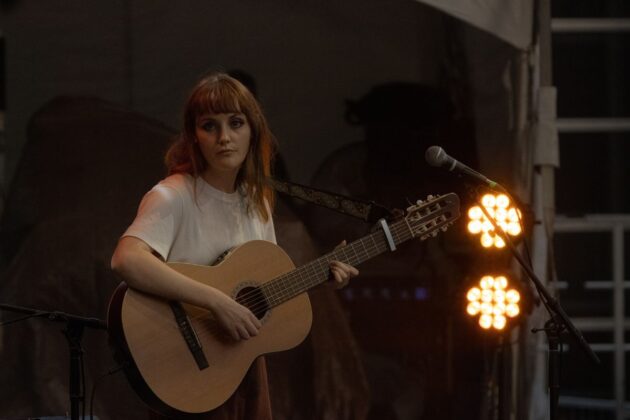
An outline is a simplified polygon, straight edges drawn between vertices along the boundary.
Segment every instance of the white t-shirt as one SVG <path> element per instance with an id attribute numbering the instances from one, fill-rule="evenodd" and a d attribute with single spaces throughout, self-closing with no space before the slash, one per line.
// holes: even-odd
<path id="1" fill-rule="evenodd" d="M 185 262 L 204 265 L 210 265 L 225 251 L 245 242 L 258 239 L 276 242 L 272 218 L 265 223 L 254 209 L 247 211 L 247 198 L 239 191 L 232 193 L 225 193 L 216 189 L 199 177 L 195 180 L 189 174 L 176 174 L 168 177 L 155 186 L 143 197 L 136 217 L 132 224 L 123 235 L 136 237 L 144 241 L 167 262 Z"/>

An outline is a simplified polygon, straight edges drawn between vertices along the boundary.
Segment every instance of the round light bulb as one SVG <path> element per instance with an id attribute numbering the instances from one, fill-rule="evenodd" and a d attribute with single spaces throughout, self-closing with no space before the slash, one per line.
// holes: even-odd
<path id="1" fill-rule="evenodd" d="M 506 228 L 507 233 L 511 235 L 512 236 L 516 236 L 520 234 L 522 230 L 519 224 L 517 223 L 510 223 L 508 226 L 507 230 Z"/>
<path id="2" fill-rule="evenodd" d="M 510 202 L 509 198 L 504 194 L 499 194 L 496 198 L 496 206 L 500 208 L 506 208 L 509 206 Z"/>
<path id="3" fill-rule="evenodd" d="M 480 299 L 481 295 L 481 291 L 479 288 L 475 287 L 474 287 L 470 289 L 467 294 L 467 299 L 472 302 L 473 301 L 477 301 Z"/>
<path id="4" fill-rule="evenodd" d="M 470 302 L 467 306 L 467 313 L 472 316 L 473 316 L 477 315 L 480 311 L 481 309 L 481 305 L 479 302 L 475 301 L 474 302 Z"/>
<path id="5" fill-rule="evenodd" d="M 469 209 L 468 214 L 469 218 L 473 220 L 478 220 L 482 218 L 483 214 L 482 209 L 478 206 L 474 206 Z"/>
<path id="6" fill-rule="evenodd" d="M 505 293 L 503 290 L 497 289 L 499 290 L 495 290 L 494 295 L 494 301 L 498 303 L 502 303 L 505 302 Z"/>
<path id="7" fill-rule="evenodd" d="M 491 303 L 485 302 L 480 304 L 480 312 L 485 315 L 491 315 L 493 311 L 493 307 Z"/>
<path id="8" fill-rule="evenodd" d="M 507 302 L 512 303 L 516 303 L 520 301 L 520 295 L 517 290 L 512 289 L 508 291 L 507 290 L 506 297 Z"/>
<path id="9" fill-rule="evenodd" d="M 494 283 L 494 279 L 492 276 L 486 275 L 481 278 L 479 283 L 482 289 L 487 289 L 491 287 Z"/>
<path id="10" fill-rule="evenodd" d="M 502 330 L 506 325 L 507 320 L 505 316 L 499 315 L 501 316 L 495 316 L 493 320 L 493 327 L 498 330 Z"/>
<path id="11" fill-rule="evenodd" d="M 514 317 L 518 315 L 520 312 L 519 306 L 518 305 L 514 303 L 511 303 L 506 306 L 506 315 L 510 317 Z"/>
<path id="12" fill-rule="evenodd" d="M 493 308 L 493 314 L 496 316 L 503 316 L 506 312 L 506 305 L 502 303 L 496 303 Z"/>
<path id="13" fill-rule="evenodd" d="M 494 239 L 493 238 L 490 234 L 486 233 L 485 233 L 481 236 L 480 240 L 483 247 L 487 248 L 491 247 L 494 243 Z"/>
<path id="14" fill-rule="evenodd" d="M 481 291 L 481 301 L 484 302 L 492 302 L 493 298 L 493 292 L 490 290 L 486 290 L 488 289 Z"/>
<path id="15" fill-rule="evenodd" d="M 519 222 L 519 218 L 517 212 L 515 208 L 510 208 L 508 211 L 507 216 L 509 221 L 512 222 L 517 223 Z"/>
<path id="16" fill-rule="evenodd" d="M 493 320 L 492 316 L 483 314 L 485 315 L 481 315 L 479 319 L 479 324 L 482 328 L 487 329 L 489 329 L 492 325 Z"/>
<path id="17" fill-rule="evenodd" d="M 507 287 L 508 281 L 506 277 L 504 276 L 497 276 L 495 279 L 495 288 L 500 289 L 504 289 Z"/>
<path id="18" fill-rule="evenodd" d="M 496 199 L 494 195 L 490 194 L 485 194 L 482 198 L 481 202 L 483 206 L 487 208 L 491 208 L 495 207 L 496 203 Z"/>
<path id="19" fill-rule="evenodd" d="M 473 220 L 468 223 L 468 231 L 473 234 L 477 234 L 481 232 L 483 226 L 481 221 L 479 220 Z"/>

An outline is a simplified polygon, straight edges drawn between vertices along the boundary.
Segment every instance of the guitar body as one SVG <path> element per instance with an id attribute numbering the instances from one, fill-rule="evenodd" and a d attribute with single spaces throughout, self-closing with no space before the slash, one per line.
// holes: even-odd
<path id="1" fill-rule="evenodd" d="M 127 288 L 123 283 L 113 295 L 108 312 L 108 328 L 117 356 L 124 359 L 127 376 L 134 388 L 148 405 L 167 415 L 199 414 L 211 411 L 223 403 L 233 394 L 256 357 L 267 353 L 290 349 L 303 341 L 311 328 L 312 314 L 308 295 L 304 293 L 274 307 L 257 314 L 263 325 L 257 336 L 248 340 L 235 341 L 223 333 L 208 311 L 190 305 L 182 304 L 207 360 L 207 367 L 201 367 L 194 357 L 176 321 L 172 307 L 167 300 Z M 250 241 L 236 248 L 219 264 L 211 267 L 180 263 L 168 263 L 173 269 L 197 281 L 214 287 L 235 298 L 240 293 L 248 293 L 275 278 L 296 268 L 290 258 L 280 247 L 265 241 Z"/>

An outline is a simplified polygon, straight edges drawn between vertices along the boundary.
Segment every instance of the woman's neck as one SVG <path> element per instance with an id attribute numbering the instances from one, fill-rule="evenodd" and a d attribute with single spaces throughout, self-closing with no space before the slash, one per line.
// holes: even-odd
<path id="1" fill-rule="evenodd" d="M 226 193 L 234 193 L 236 190 L 236 180 L 238 171 L 232 172 L 231 171 L 223 172 L 211 171 L 209 167 L 200 176 L 210 185 L 216 189 Z"/>

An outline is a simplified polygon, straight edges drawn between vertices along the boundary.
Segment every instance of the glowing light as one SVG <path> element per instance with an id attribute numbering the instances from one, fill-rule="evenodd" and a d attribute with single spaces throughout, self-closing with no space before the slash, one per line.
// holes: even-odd
<path id="1" fill-rule="evenodd" d="M 520 300 L 520 295 L 517 290 L 509 288 L 509 279 L 504 275 L 495 276 L 486 275 L 479 280 L 478 285 L 469 289 L 466 295 L 468 302 L 466 309 L 467 313 L 471 316 L 475 316 L 479 315 L 479 325 L 485 329 L 490 329 L 501 330 L 505 328 L 509 318 L 514 318 L 521 312 L 518 303 Z"/>
<path id="2" fill-rule="evenodd" d="M 500 315 L 494 317 L 492 324 L 493 327 L 498 330 L 501 330 L 506 326 L 507 320 L 505 316 Z"/>
<path id="3" fill-rule="evenodd" d="M 484 302 L 492 302 L 493 298 L 493 294 L 492 290 L 486 289 L 481 292 L 481 301 Z"/>
<path id="4" fill-rule="evenodd" d="M 480 312 L 485 315 L 491 315 L 493 312 L 493 308 L 492 304 L 488 302 L 485 302 L 480 304 Z"/>
<path id="5" fill-rule="evenodd" d="M 502 303 L 505 302 L 505 293 L 503 290 L 497 289 L 499 290 L 495 290 L 494 295 L 494 301 L 498 303 Z"/>
<path id="6" fill-rule="evenodd" d="M 485 194 L 482 198 L 481 202 L 484 207 L 488 208 L 492 208 L 496 206 L 496 199 L 494 195 L 490 194 Z"/>
<path id="7" fill-rule="evenodd" d="M 481 291 L 479 288 L 475 287 L 469 290 L 467 294 L 467 299 L 472 302 L 474 301 L 478 301 L 480 299 L 481 295 Z"/>
<path id="8" fill-rule="evenodd" d="M 521 212 L 516 207 L 511 207 L 511 203 L 509 197 L 504 194 L 493 195 L 491 194 L 486 194 L 481 198 L 481 202 L 488 216 L 484 215 L 484 210 L 479 206 L 473 206 L 467 212 L 469 220 L 467 227 L 469 232 L 474 235 L 480 235 L 480 243 L 485 248 L 492 248 L 501 249 L 506 246 L 505 240 L 499 235 L 495 233 L 495 228 L 488 217 L 494 219 L 495 223 L 510 236 L 514 237 L 518 237 L 522 232 L 519 219 Z"/>
<path id="9" fill-rule="evenodd" d="M 506 315 L 510 317 L 514 317 L 518 315 L 520 312 L 520 310 L 517 304 L 513 303 L 511 303 L 506 306 Z"/>
<path id="10" fill-rule="evenodd" d="M 485 315 L 480 316 L 479 320 L 479 324 L 482 328 L 487 329 L 491 328 L 493 320 L 493 318 L 489 315 L 483 314 Z"/>
<path id="11" fill-rule="evenodd" d="M 474 316 L 478 314 L 481 310 L 481 304 L 478 302 L 470 302 L 467 307 L 467 311 L 469 315 Z"/>
<path id="12" fill-rule="evenodd" d="M 504 241 L 501 237 L 495 235 L 493 243 L 496 248 L 502 248 L 506 245 Z"/>
<path id="13" fill-rule="evenodd" d="M 520 295 L 517 290 L 512 289 L 506 292 L 506 300 L 510 303 L 516 303 L 520 301 Z"/>
<path id="14" fill-rule="evenodd" d="M 493 236 L 486 232 L 486 233 L 483 234 L 481 238 L 481 243 L 483 247 L 487 248 L 491 247 L 494 243 L 494 241 Z"/>
<path id="15" fill-rule="evenodd" d="M 468 214 L 469 218 L 473 220 L 480 219 L 483 217 L 483 212 L 479 206 L 474 206 L 469 209 Z"/>
<path id="16" fill-rule="evenodd" d="M 481 290 L 482 289 L 486 289 L 492 287 L 492 286 L 494 282 L 494 278 L 491 276 L 483 276 L 480 281 Z"/>
<path id="17" fill-rule="evenodd" d="M 479 220 L 473 220 L 468 223 L 468 231 L 473 234 L 479 234 L 482 230 L 482 222 Z"/>
<path id="18" fill-rule="evenodd" d="M 509 198 L 504 194 L 500 194 L 496 196 L 496 206 L 500 208 L 506 209 L 509 206 L 510 202 Z"/>

